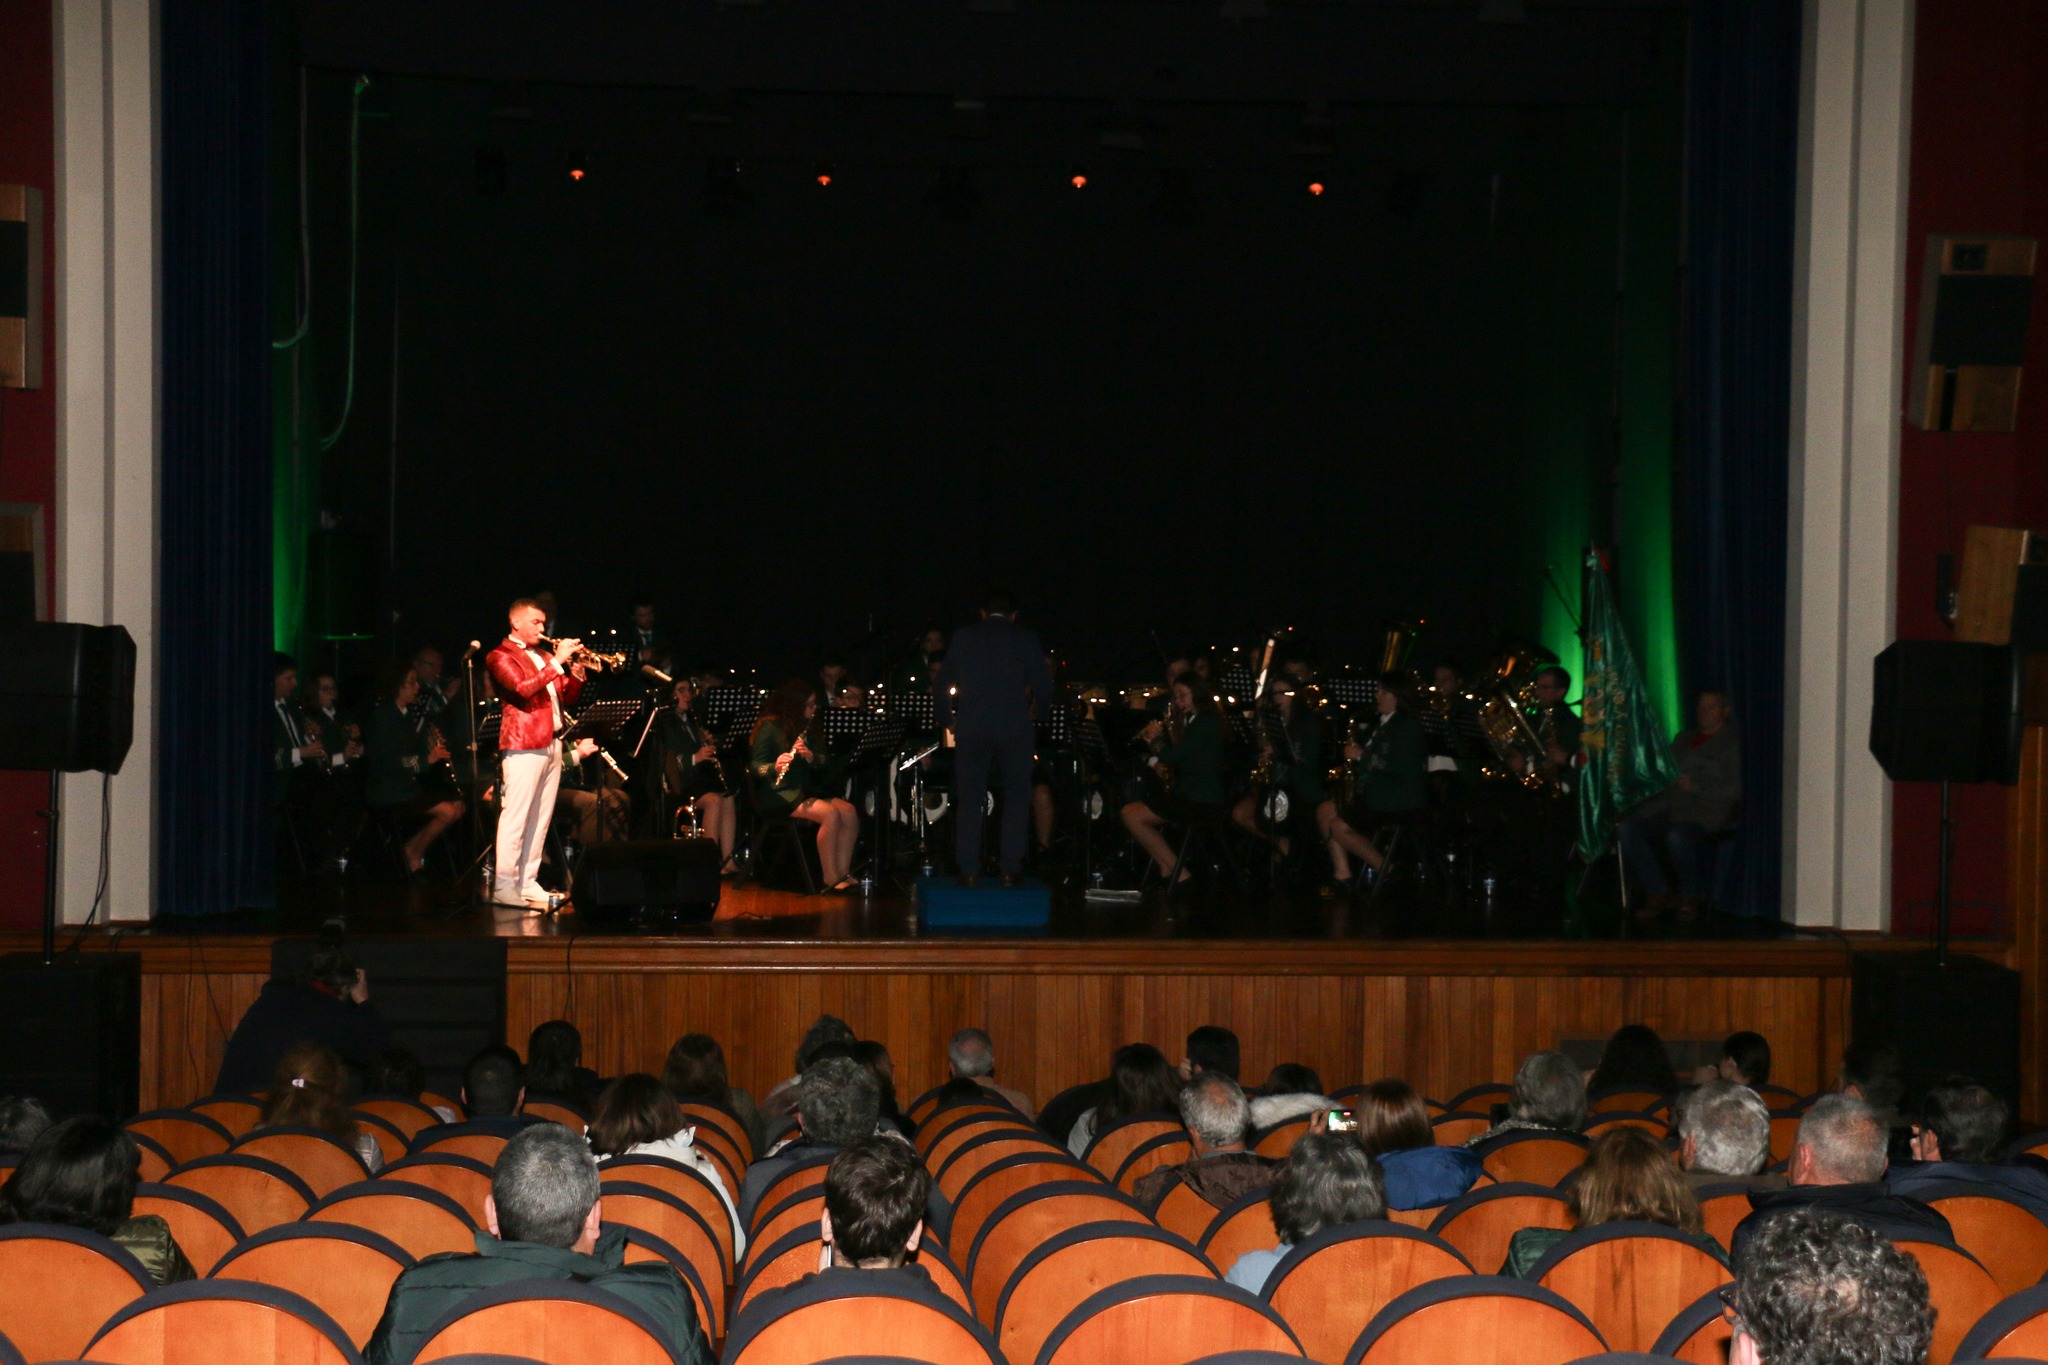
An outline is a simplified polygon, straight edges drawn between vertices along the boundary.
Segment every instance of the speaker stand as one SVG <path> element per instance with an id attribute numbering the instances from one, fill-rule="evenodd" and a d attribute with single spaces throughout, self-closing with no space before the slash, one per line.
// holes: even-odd
<path id="1" fill-rule="evenodd" d="M 45 857 L 45 877 L 42 931 L 42 960 L 45 966 L 55 963 L 55 946 L 58 915 L 58 827 L 60 815 L 61 771 L 52 768 L 49 778 L 49 795 L 47 808 L 39 813 L 48 821 Z"/>

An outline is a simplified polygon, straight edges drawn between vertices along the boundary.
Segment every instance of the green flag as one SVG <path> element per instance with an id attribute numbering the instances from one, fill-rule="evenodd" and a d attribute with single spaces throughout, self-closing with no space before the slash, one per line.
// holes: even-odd
<path id="1" fill-rule="evenodd" d="M 1581 852 L 1588 864 L 1605 852 L 1617 819 L 1641 801 L 1675 784 L 1678 774 L 1663 725 L 1646 688 L 1621 621 L 1615 612 L 1604 563 L 1597 551 L 1588 553 L 1585 563 L 1585 672 L 1582 697 L 1584 767 L 1578 781 Z"/>

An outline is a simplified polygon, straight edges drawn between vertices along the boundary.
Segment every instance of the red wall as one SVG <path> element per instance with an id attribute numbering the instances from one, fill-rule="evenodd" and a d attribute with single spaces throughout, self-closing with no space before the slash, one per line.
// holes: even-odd
<path id="1" fill-rule="evenodd" d="M 38 187 L 44 195 L 44 387 L 35 391 L 0 390 L 0 501 L 44 504 L 47 534 L 53 531 L 55 474 L 54 327 L 54 119 L 50 0 L 0 0 L 0 145 L 0 182 Z M 48 779 L 38 774 L 0 772 L 0 928 L 32 926 L 40 921 L 44 879 L 44 830 L 38 816 Z"/>
<path id="2" fill-rule="evenodd" d="M 1917 321 L 1920 272 L 1928 233 L 2017 232 L 2048 240 L 2048 0 L 1919 0 L 1917 18 L 1908 217 L 1908 351 Z M 1902 638 L 1945 638 L 1950 633 L 1934 612 L 1935 556 L 1946 551 L 1960 559 L 1964 528 L 1971 524 L 2048 526 L 2048 274 L 2038 277 L 2018 433 L 2007 435 L 1927 433 L 1904 423 L 1900 470 L 1898 632 Z M 2010 897 L 2007 881 L 2007 788 L 1978 786 L 1957 789 L 1959 829 L 1954 889 L 1957 927 L 1966 932 L 2002 932 Z M 1896 927 L 1908 931 L 1929 925 L 1936 886 L 1938 787 L 1907 782 L 1896 787 L 1893 907 Z"/>

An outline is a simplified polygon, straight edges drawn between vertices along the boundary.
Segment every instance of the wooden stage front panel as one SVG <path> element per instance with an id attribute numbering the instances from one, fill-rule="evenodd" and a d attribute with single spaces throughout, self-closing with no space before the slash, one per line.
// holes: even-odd
<path id="1" fill-rule="evenodd" d="M 669 1043 L 686 1031 L 710 1032 L 724 1044 L 735 1081 L 759 1095 L 789 1074 L 798 1038 L 821 1011 L 889 1044 L 904 1100 L 943 1078 L 945 1040 L 961 1025 L 983 1025 L 996 1038 L 1000 1079 L 1042 1100 L 1069 1085 L 1102 1075 L 1117 1044 L 1150 1040 L 1178 1061 L 1184 1034 L 1198 1023 L 1222 1023 L 1240 1034 L 1248 1083 L 1282 1060 L 1309 1064 L 1332 1087 L 1398 1074 L 1439 1099 L 1475 1082 L 1508 1078 L 1521 1056 L 1569 1037 L 1603 1036 L 1623 1022 L 1646 1022 L 1668 1037 L 1719 1037 L 1736 1028 L 1762 1031 L 1776 1051 L 1773 1081 L 1807 1092 L 1830 1082 L 1848 1029 L 1848 954 L 1839 943 L 1316 942 L 666 939 L 513 936 L 508 945 L 508 1024 L 515 1047 L 544 1019 L 568 1017 L 584 1032 L 587 1064 L 604 1074 L 659 1069 Z M 144 953 L 142 1104 L 180 1104 L 208 1091 L 227 1035 L 268 978 L 270 939 L 138 936 L 121 945 Z"/>

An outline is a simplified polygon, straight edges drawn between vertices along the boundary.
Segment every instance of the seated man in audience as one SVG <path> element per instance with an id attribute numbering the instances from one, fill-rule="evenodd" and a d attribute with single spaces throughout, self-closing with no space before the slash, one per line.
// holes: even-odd
<path id="1" fill-rule="evenodd" d="M 984 1030 L 974 1027 L 960 1029 L 948 1043 L 949 1070 L 952 1077 L 972 1080 L 980 1087 L 1000 1098 L 1027 1120 L 1036 1119 L 1035 1109 L 1028 1096 L 999 1084 L 994 1078 L 995 1064 L 992 1040 Z"/>
<path id="2" fill-rule="evenodd" d="M 275 978 L 266 984 L 229 1039 L 214 1088 L 216 1093 L 245 1093 L 267 1085 L 285 1054 L 302 1042 L 317 1042 L 330 1048 L 356 1068 L 366 1069 L 389 1044 L 388 1026 L 370 1000 L 367 979 L 342 942 L 335 940 L 321 943 L 298 980 Z"/>
<path id="3" fill-rule="evenodd" d="M 1814 1211 L 1798 1211 L 1773 1220 L 1757 1237 L 1742 1260 L 1734 1289 L 1730 1365 L 1923 1365 L 1931 1342 L 1934 1317 L 1928 1284 L 1918 1264 L 1865 1226 Z"/>
<path id="4" fill-rule="evenodd" d="M 509 1048 L 500 1046 L 486 1049 L 475 1056 L 465 1068 L 460 1098 L 469 1120 L 516 1119 L 525 1097 L 523 1068 L 516 1054 Z"/>
<path id="5" fill-rule="evenodd" d="M 1576 1136 L 1584 1124 L 1588 1104 L 1584 1074 L 1564 1053 L 1549 1051 L 1531 1054 L 1521 1062 L 1511 1084 L 1508 1116 L 1463 1144 L 1485 1155 L 1492 1140 L 1522 1131 L 1563 1133 Z"/>
<path id="6" fill-rule="evenodd" d="M 52 1117 L 46 1106 L 36 1098 L 24 1096 L 0 1097 L 0 1156 L 18 1156 L 26 1152 L 38 1137 L 52 1125 Z"/>
<path id="7" fill-rule="evenodd" d="M 1235 1081 L 1214 1072 L 1204 1072 L 1180 1092 L 1180 1112 L 1195 1154 L 1179 1165 L 1163 1167 L 1137 1180 L 1132 1195 L 1148 1208 L 1156 1208 L 1173 1185 L 1185 1184 L 1218 1210 L 1250 1192 L 1270 1187 L 1283 1163 L 1245 1150 L 1249 1125 L 1249 1102 Z"/>
<path id="8" fill-rule="evenodd" d="M 1704 1083 L 1684 1097 L 1678 1121 L 1681 1144 L 1679 1155 L 1685 1180 L 1694 1191 L 1706 1185 L 1739 1184 L 1761 1189 L 1780 1189 L 1787 1183 L 1783 1175 L 1763 1172 L 1770 1159 L 1770 1119 L 1766 1107 L 1754 1091 L 1742 1084 L 1716 1079 Z"/>
<path id="9" fill-rule="evenodd" d="M 810 1027 L 799 1044 L 794 1057 L 795 1074 L 771 1088 L 757 1106 L 763 1118 L 772 1127 L 774 1122 L 795 1111 L 799 1082 L 820 1048 L 834 1042 L 851 1044 L 857 1041 L 857 1036 L 846 1022 L 826 1013 L 820 1016 Z"/>
<path id="10" fill-rule="evenodd" d="M 1234 1032 L 1221 1026 L 1203 1025 L 1191 1030 L 1186 1039 L 1186 1051 L 1180 1069 L 1183 1080 L 1191 1080 L 1197 1076 L 1211 1073 L 1221 1075 L 1235 1082 L 1240 1078 L 1240 1043 Z"/>
<path id="11" fill-rule="evenodd" d="M 1845 1049 L 1838 1073 L 1836 1089 L 1842 1093 L 1862 1100 L 1872 1108 L 1887 1127 L 1889 1135 L 1888 1153 L 1891 1160 L 1904 1162 L 1913 1159 L 1910 1149 L 1910 1130 L 1899 1110 L 1904 1093 L 1903 1073 L 1897 1050 L 1888 1043 L 1874 1043 L 1858 1040 Z"/>
<path id="12" fill-rule="evenodd" d="M 1950 1077 L 1930 1088 L 1912 1130 L 1911 1145 L 1915 1163 L 1895 1166 L 1886 1183 L 1894 1194 L 1916 1197 L 1932 1183 L 1963 1182 L 1984 1187 L 1983 1192 L 2014 1201 L 2048 1222 L 2048 1175 L 2034 1165 L 2001 1164 L 2000 1159 L 2007 1136 L 2007 1110 L 2003 1102 L 1985 1087 L 1960 1077 Z"/>
<path id="13" fill-rule="evenodd" d="M 1312 1132 L 1298 1138 L 1272 1184 L 1271 1212 L 1280 1243 L 1272 1249 L 1251 1251 L 1240 1256 L 1228 1270 L 1226 1281 L 1255 1294 L 1263 1289 L 1271 1273 L 1295 1246 L 1327 1228 L 1386 1216 L 1386 1206 L 1382 1169 L 1351 1134 Z"/>
<path id="14" fill-rule="evenodd" d="M 696 1315 L 691 1295 L 675 1268 L 661 1260 L 625 1264 L 625 1229 L 603 1226 L 600 1182 L 595 1160 L 583 1139 L 557 1124 L 541 1123 L 530 1126 L 508 1142 L 495 1164 L 484 1216 L 489 1231 L 476 1234 L 477 1252 L 432 1254 L 399 1275 L 391 1289 L 385 1311 L 364 1353 L 367 1365 L 409 1365 L 441 1317 L 469 1297 L 491 1287 L 521 1280 L 571 1280 L 611 1294 L 649 1316 L 680 1365 L 712 1365 L 714 1358 Z"/>
<path id="15" fill-rule="evenodd" d="M 751 1227 L 760 1198 L 776 1178 L 798 1162 L 811 1157 L 831 1154 L 875 1134 L 881 1104 L 879 1084 L 867 1068 L 845 1056 L 832 1056 L 812 1063 L 800 1078 L 796 1104 L 800 1133 L 773 1156 L 764 1157 L 747 1168 L 738 1203 L 740 1222 Z"/>
<path id="16" fill-rule="evenodd" d="M 1829 1095 L 1816 1100 L 1800 1121 L 1786 1189 L 1754 1191 L 1751 1196 L 1752 1211 L 1735 1229 L 1731 1243 L 1734 1264 L 1741 1269 L 1747 1244 L 1771 1220 L 1795 1209 L 1810 1208 L 1848 1218 L 1887 1238 L 1953 1243 L 1952 1231 L 1946 1218 L 1920 1201 L 1889 1192 L 1882 1183 L 1887 1164 L 1885 1125 L 1869 1105 L 1846 1095 Z"/>

